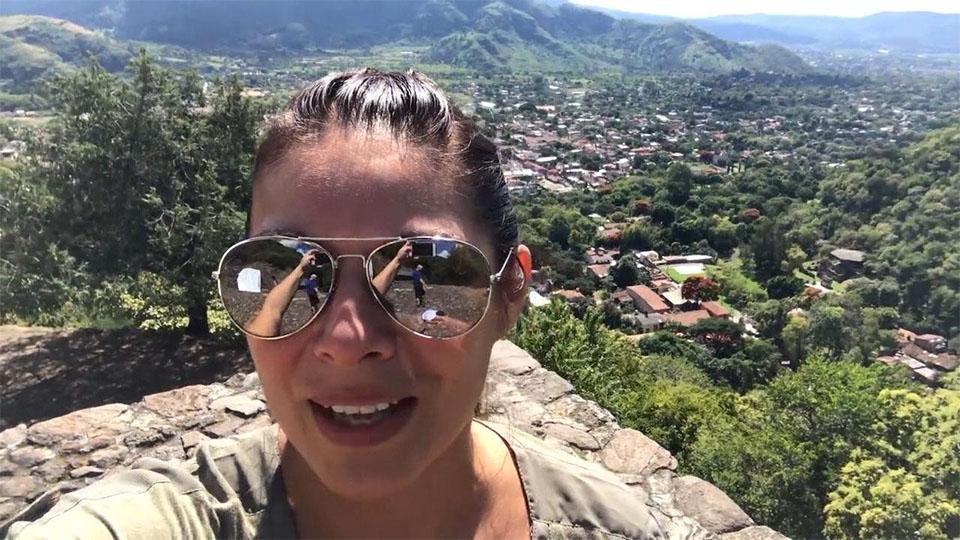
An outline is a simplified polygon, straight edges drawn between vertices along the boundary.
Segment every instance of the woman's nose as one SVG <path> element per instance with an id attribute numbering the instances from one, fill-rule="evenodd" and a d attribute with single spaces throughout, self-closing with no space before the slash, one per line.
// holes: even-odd
<path id="1" fill-rule="evenodd" d="M 317 358 L 325 361 L 350 364 L 366 360 L 385 360 L 394 356 L 396 342 L 395 325 L 373 296 L 367 281 L 363 262 L 359 258 L 345 257 L 339 261 L 334 291 L 328 299 L 318 320 L 313 323 L 319 325 L 313 337 L 313 352 Z"/>

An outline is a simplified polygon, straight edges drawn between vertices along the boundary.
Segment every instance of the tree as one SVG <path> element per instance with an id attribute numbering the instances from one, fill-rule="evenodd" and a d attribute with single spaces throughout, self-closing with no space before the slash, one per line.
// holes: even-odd
<path id="1" fill-rule="evenodd" d="M 781 225 L 769 217 L 762 217 L 756 221 L 750 247 L 753 256 L 754 266 L 757 278 L 763 281 L 767 280 L 782 273 L 782 265 L 786 255 L 784 233 Z"/>
<path id="2" fill-rule="evenodd" d="M 776 276 L 767 281 L 766 288 L 769 297 L 773 299 L 782 299 L 794 296 L 798 294 L 804 290 L 804 281 L 792 275 L 782 275 Z"/>
<path id="3" fill-rule="evenodd" d="M 621 257 L 610 269 L 610 274 L 618 287 L 623 288 L 640 283 L 649 282 L 650 278 L 649 272 L 643 266 L 638 266 L 635 259 L 632 255 L 628 254 Z"/>
<path id="4" fill-rule="evenodd" d="M 548 237 L 550 241 L 558 244 L 561 248 L 566 249 L 569 244 L 571 229 L 570 224 L 566 218 L 566 217 L 561 214 L 554 214 L 549 221 Z"/>
<path id="5" fill-rule="evenodd" d="M 841 354 L 850 344 L 847 338 L 848 334 L 847 330 L 848 326 L 844 318 L 844 309 L 839 306 L 828 305 L 824 303 L 818 303 L 809 311 L 809 343 L 812 348 L 819 348 L 833 358 L 838 358 Z"/>
<path id="6" fill-rule="evenodd" d="M 778 341 L 780 340 L 782 332 L 787 322 L 787 310 L 782 302 L 778 300 L 770 300 L 758 303 L 751 305 L 750 314 L 759 333 L 764 339 Z"/>
<path id="7" fill-rule="evenodd" d="M 726 358 L 741 350 L 743 344 L 742 329 L 739 324 L 729 320 L 711 317 L 702 319 L 688 329 L 687 334 L 697 342 L 708 347 L 716 357 Z"/>
<path id="8" fill-rule="evenodd" d="M 652 209 L 652 206 L 650 201 L 646 199 L 634 199 L 631 205 L 631 211 L 634 216 L 646 215 L 650 213 Z"/>
<path id="9" fill-rule="evenodd" d="M 785 254 L 785 259 L 782 264 L 782 270 L 788 274 L 793 274 L 794 271 L 802 269 L 802 265 L 806 261 L 808 257 L 801 247 L 795 244 L 791 244 Z"/>
<path id="10" fill-rule="evenodd" d="M 681 294 L 683 298 L 698 302 L 715 300 L 719 297 L 720 291 L 720 287 L 716 282 L 709 278 L 702 276 L 692 276 L 685 279 L 681 287 Z"/>
<path id="11" fill-rule="evenodd" d="M 727 261 L 718 260 L 715 265 L 708 267 L 708 276 L 720 285 L 720 294 L 728 302 L 735 307 L 743 309 L 753 303 L 767 300 L 767 293 L 761 285 L 747 276 L 743 270 L 742 261 L 738 258 Z"/>
<path id="12" fill-rule="evenodd" d="M 638 342 L 637 347 L 643 355 L 682 358 L 695 366 L 705 365 L 709 362 L 710 351 L 701 344 L 692 342 L 669 331 L 659 331 L 645 337 Z"/>
<path id="13" fill-rule="evenodd" d="M 793 315 L 788 318 L 781 335 L 783 355 L 788 362 L 791 368 L 795 370 L 799 368 L 801 361 L 806 355 L 808 346 L 807 343 L 807 336 L 809 329 L 809 322 L 807 316 L 803 315 Z"/>
<path id="14" fill-rule="evenodd" d="M 143 271 L 162 276 L 185 291 L 176 303 L 188 318 L 187 332 L 200 336 L 208 333 L 207 306 L 213 295 L 212 273 L 221 251 L 243 233 L 243 213 L 239 205 L 247 200 L 247 179 L 237 177 L 248 172 L 255 145 L 255 127 L 260 115 L 241 94 L 242 88 L 235 81 L 218 84 L 209 102 L 196 74 L 175 74 L 157 67 L 143 51 L 130 65 L 130 82 L 112 77 L 96 65 L 57 80 L 50 100 L 58 113 L 46 140 L 24 174 L 46 188 L 44 192 L 53 202 L 39 219 L 45 229 L 62 233 L 49 237 L 56 260 L 83 271 L 89 276 L 88 290 L 110 290 L 101 283 L 125 282 L 133 287 Z M 57 268 L 41 269 L 37 280 L 57 282 Z"/>
<path id="15" fill-rule="evenodd" d="M 638 221 L 627 226 L 623 231 L 621 242 L 621 249 L 648 250 L 654 249 L 658 241 L 659 233 L 655 226 L 642 221 Z"/>
<path id="16" fill-rule="evenodd" d="M 864 446 L 874 433 L 873 426 L 883 407 L 878 397 L 884 388 L 901 388 L 910 383 L 899 371 L 880 365 L 866 367 L 844 362 L 835 362 L 813 357 L 806 359 L 799 371 L 785 373 L 739 399 L 731 414 L 715 418 L 710 424 L 702 426 L 688 462 L 690 472 L 713 483 L 739 503 L 750 516 L 792 537 L 809 538 L 822 536 L 824 528 L 824 508 L 837 477 L 856 449 Z"/>
<path id="17" fill-rule="evenodd" d="M 900 389 L 885 389 L 880 392 L 878 415 L 872 426 L 872 433 L 864 446 L 851 453 L 850 460 L 841 468 L 838 486 L 829 494 L 829 501 L 825 508 L 825 533 L 832 537 L 865 538 L 952 538 L 960 535 L 960 455 L 955 451 L 960 443 L 960 391 L 941 389 L 931 394 L 922 394 Z"/>
<path id="18" fill-rule="evenodd" d="M 671 203 L 675 205 L 682 205 L 689 199 L 693 184 L 693 173 L 687 165 L 680 163 L 674 163 L 668 168 L 665 180 L 665 189 L 669 197 Z"/>
<path id="19" fill-rule="evenodd" d="M 711 246 L 720 254 L 726 256 L 730 255 L 738 243 L 736 232 L 736 225 L 727 218 L 721 218 L 715 217 L 708 231 L 708 239 Z"/>

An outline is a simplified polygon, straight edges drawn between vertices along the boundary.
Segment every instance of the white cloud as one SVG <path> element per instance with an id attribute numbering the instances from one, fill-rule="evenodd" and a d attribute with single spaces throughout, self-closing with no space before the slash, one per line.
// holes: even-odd
<path id="1" fill-rule="evenodd" d="M 955 0 L 902 0 L 872 1 L 850 0 L 845 2 L 834 0 L 782 0 L 774 2 L 767 0 L 725 0 L 721 2 L 706 0 L 680 0 L 672 2 L 657 2 L 646 0 L 570 0 L 577 5 L 593 6 L 632 12 L 688 18 L 696 18 L 720 15 L 743 14 L 823 15 L 851 17 L 859 17 L 885 11 L 930 11 L 944 13 L 958 13 L 958 6 Z"/>

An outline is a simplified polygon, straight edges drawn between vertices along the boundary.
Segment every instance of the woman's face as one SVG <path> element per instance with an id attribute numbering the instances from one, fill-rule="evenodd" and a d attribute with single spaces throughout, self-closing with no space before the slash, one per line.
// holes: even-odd
<path id="1" fill-rule="evenodd" d="M 371 295 L 360 258 L 340 258 L 336 288 L 319 317 L 299 333 L 277 341 L 247 340 L 271 410 L 289 441 L 328 490 L 351 499 L 375 499 L 407 485 L 436 460 L 467 427 L 483 387 L 492 344 L 515 322 L 522 300 L 506 300 L 496 292 L 487 315 L 474 330 L 453 340 L 432 340 L 415 335 L 396 324 Z M 299 144 L 261 173 L 255 186 L 250 225 L 251 236 L 280 231 L 318 237 L 393 237 L 413 234 L 446 235 L 473 243 L 496 265 L 490 229 L 474 219 L 471 196 L 433 165 L 425 149 L 401 146 L 388 137 L 332 132 L 317 142 Z M 416 398 L 408 420 L 390 438 L 375 444 L 347 446 L 329 438 L 317 419 L 317 405 L 391 401 L 412 396 Z M 381 242 L 337 241 L 326 244 L 333 254 L 366 254 Z"/>

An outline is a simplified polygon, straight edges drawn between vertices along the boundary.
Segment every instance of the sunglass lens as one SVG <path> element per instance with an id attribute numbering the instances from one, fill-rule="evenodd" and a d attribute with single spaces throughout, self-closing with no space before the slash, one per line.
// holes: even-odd
<path id="1" fill-rule="evenodd" d="M 226 309 L 230 317 L 247 332 L 258 337 L 282 337 L 303 328 L 323 305 L 330 291 L 333 277 L 333 265 L 330 256 L 316 244 L 292 239 L 256 239 L 236 245 L 227 254 L 221 265 L 219 277 L 221 294 Z"/>
<path id="2" fill-rule="evenodd" d="M 371 283 L 381 301 L 399 323 L 412 331 L 432 337 L 453 337 L 464 333 L 473 327 L 484 315 L 490 294 L 490 266 L 482 253 L 471 245 L 454 240 L 425 238 L 397 241 L 381 247 L 370 256 L 368 271 Z"/>

